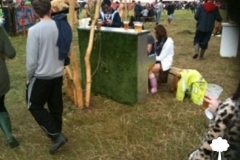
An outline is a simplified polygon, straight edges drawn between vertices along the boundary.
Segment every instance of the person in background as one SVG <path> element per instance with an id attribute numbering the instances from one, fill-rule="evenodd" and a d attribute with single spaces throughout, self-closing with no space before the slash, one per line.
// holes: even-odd
<path id="1" fill-rule="evenodd" d="M 169 70 L 171 66 L 173 61 L 174 51 L 174 43 L 172 39 L 172 38 L 167 36 L 167 32 L 164 26 L 162 25 L 156 25 L 158 26 L 154 27 L 154 33 L 157 40 L 157 41 L 154 46 L 154 48 L 156 56 L 156 62 L 149 70 L 149 80 L 151 89 L 151 93 L 156 93 L 158 89 L 157 88 L 157 79 L 154 74 L 155 73 L 159 72 L 160 70 L 165 71 Z"/>
<path id="2" fill-rule="evenodd" d="M 10 17 L 11 8 L 9 6 L 11 5 L 12 1 L 13 0 L 0 0 L 1 7 L 3 12 L 4 20 L 4 25 L 3 25 L 6 31 L 9 33 L 11 28 Z"/>
<path id="3" fill-rule="evenodd" d="M 3 27 L 0 24 L 0 78 L 1 76 L 0 81 L 0 127 L 3 132 L 10 147 L 10 148 L 14 148 L 20 145 L 19 144 L 19 143 L 15 138 L 12 132 L 11 122 L 10 119 L 9 114 L 6 108 L 5 103 L 5 96 L 8 91 L 9 91 L 10 87 L 10 81 L 8 72 L 5 60 L 5 58 L 14 58 L 16 54 L 15 50 L 12 45 L 9 39 L 8 35 Z"/>
<path id="4" fill-rule="evenodd" d="M 103 0 L 102 5 L 101 3 L 102 9 L 102 11 L 100 13 L 100 19 L 102 20 L 102 24 L 101 24 L 102 26 L 111 27 L 121 27 L 122 25 L 121 19 L 119 14 L 117 10 L 115 10 L 112 8 L 111 7 L 111 2 L 108 0 Z"/>
<path id="5" fill-rule="evenodd" d="M 120 5 L 120 4 L 117 0 L 115 3 L 115 8 L 114 9 L 118 11 L 118 9 Z"/>
<path id="6" fill-rule="evenodd" d="M 81 14 L 82 10 L 83 10 L 86 3 L 86 1 L 84 0 L 77 0 L 77 4 L 78 2 L 79 7 L 77 11 L 77 19 L 80 19 L 79 14 Z"/>
<path id="7" fill-rule="evenodd" d="M 49 0 L 33 0 L 32 4 L 35 14 L 40 18 L 40 22 L 37 23 L 28 30 L 28 33 L 26 49 L 26 57 L 27 91 L 27 107 L 30 112 L 40 127 L 44 130 L 48 137 L 52 140 L 53 144 L 49 151 L 51 155 L 52 154 L 57 153 L 55 152 L 69 140 L 62 134 L 62 120 L 63 108 L 62 91 L 62 87 L 64 64 L 65 59 L 61 58 L 60 51 L 62 52 L 58 46 L 59 40 L 59 36 L 61 39 L 61 35 L 58 29 L 58 25 L 55 21 L 51 19 L 51 4 Z M 47 102 L 48 109 L 44 108 L 44 106 Z"/>
<path id="8" fill-rule="evenodd" d="M 148 16 L 148 10 L 145 6 L 144 8 L 141 12 L 142 18 L 144 22 L 147 18 Z"/>
<path id="9" fill-rule="evenodd" d="M 206 2 L 198 7 L 196 12 L 195 14 L 195 18 L 197 22 L 197 26 L 194 39 L 194 43 L 195 53 L 193 57 L 191 58 L 196 59 L 199 55 L 199 50 L 200 52 L 200 59 L 203 59 L 205 52 L 208 47 L 208 43 L 211 37 L 212 32 L 214 27 L 215 21 L 215 20 L 221 23 L 222 19 L 220 15 L 218 7 L 217 8 L 215 4 L 213 4 L 213 0 L 207 0 Z M 201 47 L 201 51 L 200 49 Z"/>
<path id="10" fill-rule="evenodd" d="M 140 21 L 141 13 L 143 9 L 141 5 L 141 3 L 139 0 L 138 2 L 135 6 L 134 8 L 135 18 L 136 21 Z"/>
<path id="11" fill-rule="evenodd" d="M 173 21 L 174 15 L 175 7 L 172 2 L 170 2 L 166 9 L 167 10 L 168 18 L 168 24 L 171 25 L 172 19 Z"/>
<path id="12" fill-rule="evenodd" d="M 158 25 L 161 17 L 161 13 L 163 12 L 163 5 L 162 0 L 158 0 L 160 1 L 158 3 L 157 0 L 155 1 L 156 5 L 155 3 L 154 8 L 156 19 L 156 25 Z"/>

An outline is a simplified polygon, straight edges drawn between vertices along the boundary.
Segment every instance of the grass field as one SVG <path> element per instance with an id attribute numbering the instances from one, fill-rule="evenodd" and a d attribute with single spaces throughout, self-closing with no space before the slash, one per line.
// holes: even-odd
<path id="1" fill-rule="evenodd" d="M 70 102 L 68 97 L 64 94 L 64 117 L 63 133 L 69 138 L 69 142 L 65 146 L 59 150 L 59 153 L 53 156 L 48 153 L 51 142 L 36 123 L 26 108 L 25 99 L 25 52 L 26 38 L 21 36 L 10 37 L 13 44 L 17 51 L 17 55 L 15 59 L 7 61 L 8 66 L 12 82 L 11 85 L 11 90 L 6 97 L 6 105 L 10 113 L 14 132 L 21 145 L 15 149 L 9 149 L 2 135 L 0 141 L 0 159 L 7 160 L 187 160 L 187 154 L 198 147 L 205 131 L 207 130 L 208 121 L 201 109 L 201 106 L 195 105 L 187 98 L 182 102 L 176 100 L 174 96 L 170 91 L 171 87 L 171 80 L 166 84 L 159 85 L 159 92 L 153 95 L 149 95 L 145 102 L 131 106 L 120 104 L 109 99 L 99 96 L 91 96 L 91 106 L 89 109 L 79 110 Z M 161 23 L 167 28 L 168 34 L 175 41 L 175 49 L 174 66 L 182 68 L 197 69 L 209 83 L 219 84 L 225 89 L 220 98 L 223 100 L 229 96 L 235 91 L 239 76 L 240 66 L 239 57 L 235 58 L 223 58 L 219 56 L 220 42 L 221 38 L 212 37 L 207 51 L 205 60 L 193 60 L 192 57 L 194 51 L 192 42 L 195 30 L 195 21 L 190 11 L 181 11 L 175 12 L 175 19 L 170 27 L 167 24 L 167 17 L 166 13 L 162 15 Z M 153 30 L 155 22 L 143 24 L 146 29 Z M 78 37 L 74 33 L 74 40 L 76 47 Z"/>

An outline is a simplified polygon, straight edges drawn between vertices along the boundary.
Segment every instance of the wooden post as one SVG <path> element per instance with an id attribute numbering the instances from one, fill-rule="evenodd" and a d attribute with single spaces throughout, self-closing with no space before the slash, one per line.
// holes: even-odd
<path id="1" fill-rule="evenodd" d="M 84 107 L 83 102 L 83 97 L 82 88 L 80 82 L 80 71 L 79 67 L 78 60 L 73 43 L 72 42 L 71 48 L 71 52 L 70 56 L 71 62 L 71 66 L 66 66 L 65 69 L 65 76 L 66 80 L 64 82 L 65 87 L 70 97 L 74 102 L 75 106 L 79 108 L 83 108 Z M 76 4 L 75 0 L 70 0 L 69 3 L 69 23 L 73 31 L 74 26 L 75 2 Z"/>
<path id="2" fill-rule="evenodd" d="M 91 69 L 90 58 L 93 46 L 94 35 L 95 31 L 95 25 L 99 17 L 100 8 L 101 2 L 101 0 L 96 0 L 95 10 L 94 17 L 92 20 L 91 26 L 90 35 L 89 41 L 85 56 L 85 60 L 86 74 L 86 89 L 85 102 L 85 106 L 88 107 L 89 107 L 90 100 L 91 88 Z"/>
<path id="3" fill-rule="evenodd" d="M 123 13 L 124 11 L 124 16 L 126 17 L 124 17 L 126 21 L 127 19 L 128 21 L 128 7 L 127 0 L 125 0 L 124 3 L 124 9 Z"/>

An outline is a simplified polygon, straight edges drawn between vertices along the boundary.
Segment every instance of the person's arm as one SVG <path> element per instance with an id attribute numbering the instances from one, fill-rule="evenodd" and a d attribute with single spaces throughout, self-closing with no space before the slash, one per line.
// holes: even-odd
<path id="1" fill-rule="evenodd" d="M 147 52 L 149 55 L 152 51 L 153 46 L 154 42 L 154 39 L 152 35 L 148 35 L 147 38 Z"/>
<path id="2" fill-rule="evenodd" d="M 34 75 L 36 68 L 37 70 L 38 54 L 39 51 L 38 46 L 39 45 L 38 42 L 36 35 L 36 33 L 34 33 L 31 29 L 31 27 L 28 32 L 27 42 L 26 51 L 27 52 L 26 55 L 26 63 L 27 77 L 27 81 L 30 81 L 31 79 Z"/>
<path id="3" fill-rule="evenodd" d="M 2 54 L 6 57 L 11 59 L 15 57 L 16 56 L 16 52 L 13 46 L 12 45 L 12 44 L 7 33 L 4 28 L 4 27 L 1 26 L 0 31 L 1 32 L 0 35 L 2 36 L 3 44 L 3 52 Z"/>
<path id="4" fill-rule="evenodd" d="M 205 95 L 204 97 L 204 101 L 205 101 L 209 104 L 208 107 L 211 112 L 215 115 L 216 115 L 216 111 L 218 106 L 219 106 L 220 102 L 220 100 L 216 99 L 210 95 Z"/>
<path id="5" fill-rule="evenodd" d="M 201 6 L 199 7 L 198 7 L 196 12 L 194 16 L 195 20 L 199 21 L 198 20 L 200 15 Z"/>

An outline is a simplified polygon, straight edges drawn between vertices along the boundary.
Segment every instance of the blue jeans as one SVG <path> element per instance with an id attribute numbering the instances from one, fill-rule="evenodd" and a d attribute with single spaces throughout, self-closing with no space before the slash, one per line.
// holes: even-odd
<path id="1" fill-rule="evenodd" d="M 159 23 L 161 16 L 161 12 L 157 12 L 159 13 L 155 13 L 156 19 L 156 23 Z"/>

